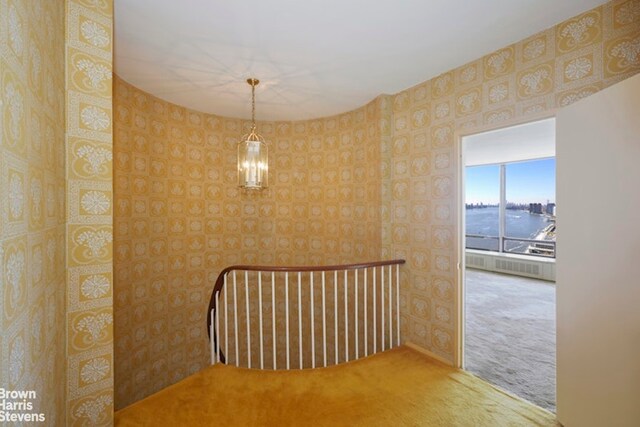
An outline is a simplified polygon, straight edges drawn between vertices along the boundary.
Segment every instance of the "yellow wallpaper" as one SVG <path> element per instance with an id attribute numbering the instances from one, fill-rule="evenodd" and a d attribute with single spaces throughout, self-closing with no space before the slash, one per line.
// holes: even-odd
<path id="1" fill-rule="evenodd" d="M 116 407 L 123 407 L 204 367 L 209 363 L 205 324 L 206 309 L 213 284 L 220 270 L 232 264 L 328 264 L 378 259 L 381 251 L 380 188 L 379 100 L 352 112 L 324 119 L 296 122 L 260 122 L 257 129 L 270 143 L 270 189 L 259 193 L 245 193 L 237 188 L 236 169 L 237 141 L 248 128 L 249 122 L 199 113 L 159 100 L 116 78 L 115 93 L 114 185 L 115 189 L 115 267 Z"/>
<path id="2" fill-rule="evenodd" d="M 64 3 L 35 0 L 0 0 L 0 319 L 0 387 L 9 390 L 32 390 L 36 392 L 33 412 L 46 414 L 47 425 L 64 425 L 65 421 L 64 283 L 65 206 L 64 187 Z"/>
<path id="3" fill-rule="evenodd" d="M 221 268 L 236 263 L 315 264 L 402 257 L 407 259 L 401 296 L 403 338 L 418 344 L 451 361 L 455 356 L 456 242 L 457 231 L 455 133 L 507 123 L 567 105 L 639 71 L 640 0 L 627 0 L 606 4 L 393 96 L 383 95 L 365 107 L 334 117 L 298 122 L 264 122 L 258 128 L 271 144 L 270 189 L 262 193 L 244 194 L 236 186 L 236 143 L 247 128 L 247 122 L 204 114 L 164 102 L 116 79 L 114 170 L 115 192 L 115 261 L 116 407 L 123 407 L 209 364 L 204 317 L 210 289 Z"/>
<path id="4" fill-rule="evenodd" d="M 66 0 L 66 222 L 67 226 L 66 265 L 66 288 L 67 420 L 67 424 L 88 426 L 111 425 L 113 421 L 113 355 L 112 220 L 113 216 L 112 163 L 112 0 Z"/>
<path id="5" fill-rule="evenodd" d="M 383 214 L 384 255 L 407 258 L 405 273 L 408 280 L 403 296 L 405 338 L 426 348 L 449 360 L 453 360 L 455 349 L 457 281 L 456 262 L 457 214 L 456 193 L 458 160 L 455 156 L 455 133 L 504 124 L 567 105 L 640 71 L 640 0 L 610 2 L 601 6 L 395 95 L 392 100 L 390 155 L 383 166 L 383 198 L 388 197 L 392 200 Z"/>

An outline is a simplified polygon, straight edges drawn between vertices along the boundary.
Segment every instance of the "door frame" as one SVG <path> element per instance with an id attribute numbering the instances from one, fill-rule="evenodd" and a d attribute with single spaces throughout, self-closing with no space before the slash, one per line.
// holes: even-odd
<path id="1" fill-rule="evenodd" d="M 454 209 L 456 213 L 457 234 L 454 245 L 456 256 L 457 273 L 454 285 L 454 303 L 456 312 L 454 330 L 454 356 L 453 365 L 461 370 L 465 368 L 464 353 L 465 318 L 465 269 L 466 265 L 465 256 L 465 211 L 464 207 L 465 199 L 465 164 L 463 139 L 476 134 L 503 129 L 556 117 L 557 109 L 553 108 L 546 111 L 529 115 L 525 117 L 518 117 L 502 122 L 498 125 L 492 124 L 478 126 L 467 129 L 455 129 L 454 134 L 454 154 L 457 164 L 455 177 L 457 181 L 455 188 L 455 204 Z"/>

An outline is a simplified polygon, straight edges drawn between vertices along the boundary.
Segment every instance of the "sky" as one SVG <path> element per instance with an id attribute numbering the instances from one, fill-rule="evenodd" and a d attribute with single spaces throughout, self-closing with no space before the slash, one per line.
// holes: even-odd
<path id="1" fill-rule="evenodd" d="M 555 159 L 545 159 L 533 161 L 506 164 L 506 194 L 507 202 L 520 203 L 538 203 L 555 202 Z M 500 180 L 499 175 L 499 165 L 489 165 L 487 166 L 479 166 L 467 167 L 465 171 L 466 179 L 465 183 L 466 203 L 474 203 L 495 204 L 499 203 Z"/>

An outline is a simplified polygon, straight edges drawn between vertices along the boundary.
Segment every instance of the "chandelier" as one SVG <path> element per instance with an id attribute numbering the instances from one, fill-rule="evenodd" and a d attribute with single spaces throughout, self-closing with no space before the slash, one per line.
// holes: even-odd
<path id="1" fill-rule="evenodd" d="M 252 87 L 252 124 L 249 134 L 243 136 L 241 141 L 238 144 L 238 185 L 242 188 L 252 190 L 259 190 L 267 188 L 268 184 L 268 147 L 263 137 L 256 133 L 255 110 L 255 87 L 259 84 L 259 80 L 250 77 L 246 82 Z"/>

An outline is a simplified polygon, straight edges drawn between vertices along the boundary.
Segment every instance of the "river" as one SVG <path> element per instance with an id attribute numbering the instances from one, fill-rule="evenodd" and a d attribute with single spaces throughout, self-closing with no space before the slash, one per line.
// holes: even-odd
<path id="1" fill-rule="evenodd" d="M 531 214 L 527 211 L 515 210 L 506 210 L 506 225 L 505 236 L 510 237 L 533 238 L 545 227 L 549 224 L 546 216 L 535 214 Z M 487 208 L 466 209 L 466 234 L 472 234 L 498 236 L 499 232 L 499 207 L 489 207 Z M 497 240 L 471 238 L 467 238 L 467 248 L 481 249 L 498 250 L 498 244 Z M 529 244 L 514 242 L 508 242 L 507 250 L 515 252 L 524 252 Z"/>

